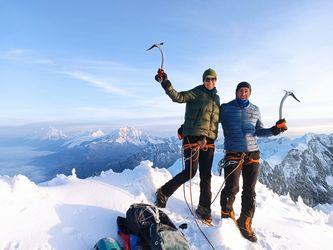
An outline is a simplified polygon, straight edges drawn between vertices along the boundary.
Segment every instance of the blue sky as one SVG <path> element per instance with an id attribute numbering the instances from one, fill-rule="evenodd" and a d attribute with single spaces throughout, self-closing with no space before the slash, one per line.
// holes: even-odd
<path id="1" fill-rule="evenodd" d="M 13 1 L 1 2 L 0 17 L 0 108 L 0 125 L 13 126 L 32 123 L 46 122 L 110 124 L 116 126 L 131 125 L 150 126 L 172 132 L 182 122 L 185 105 L 172 103 L 158 84 L 152 79 L 160 63 L 160 55 L 157 50 L 145 51 L 151 44 L 163 41 L 166 60 L 165 67 L 170 79 L 177 90 L 187 90 L 201 83 L 202 72 L 209 67 L 214 68 L 218 74 L 217 87 L 223 103 L 234 98 L 234 91 L 237 83 L 244 80 L 252 83 L 253 93 L 250 100 L 260 107 L 264 124 L 270 126 L 278 119 L 278 107 L 283 94 L 283 89 L 292 90 L 302 103 L 287 99 L 284 111 L 291 133 L 320 132 L 333 133 L 332 91 L 333 75 L 333 42 L 332 19 L 333 2 L 329 1 L 108 1 Z"/>

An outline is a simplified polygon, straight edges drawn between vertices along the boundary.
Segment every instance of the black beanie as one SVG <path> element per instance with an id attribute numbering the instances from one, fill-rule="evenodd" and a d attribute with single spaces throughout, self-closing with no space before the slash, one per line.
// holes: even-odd
<path id="1" fill-rule="evenodd" d="M 236 92 L 241 88 L 244 87 L 249 88 L 249 89 L 251 93 L 251 86 L 248 82 L 242 81 L 244 82 L 241 82 L 237 85 Z"/>

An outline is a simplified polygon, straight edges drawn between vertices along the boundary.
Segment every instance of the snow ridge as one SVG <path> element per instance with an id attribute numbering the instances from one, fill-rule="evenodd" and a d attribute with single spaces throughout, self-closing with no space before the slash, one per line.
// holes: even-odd
<path id="1" fill-rule="evenodd" d="M 90 249 L 101 237 L 110 236 L 115 238 L 122 243 L 117 234 L 116 221 L 117 216 L 124 216 L 126 211 L 132 203 L 140 202 L 153 203 L 155 190 L 172 177 L 166 169 L 152 168 L 152 162 L 145 161 L 133 170 L 126 170 L 122 173 L 116 173 L 111 170 L 104 172 L 99 176 L 82 179 L 77 178 L 74 170 L 70 176 L 59 175 L 50 181 L 37 185 L 24 176 L 8 177 L 0 177 L 0 197 L 1 201 L 0 214 L 0 249 Z M 217 201 L 212 206 L 212 214 L 217 226 L 208 228 L 203 225 L 202 229 L 217 249 L 326 249 L 330 248 L 333 231 L 333 207 L 328 205 L 314 209 L 305 205 L 301 198 L 295 203 L 287 196 L 279 196 L 258 182 L 257 189 L 257 209 L 253 224 L 258 236 L 258 244 L 251 243 L 242 237 L 232 221 L 225 219 L 220 222 L 220 208 Z M 188 223 L 188 228 L 183 231 L 190 244 L 192 249 L 211 249 L 197 228 L 184 201 L 182 188 L 179 188 L 169 200 L 165 211 L 177 226 L 183 223 Z M 199 179 L 197 175 L 192 182 L 192 190 L 194 206 L 198 203 L 199 185 Z M 212 184 L 213 196 L 218 189 L 224 178 L 213 175 Z M 234 207 L 237 216 L 240 211 L 240 195 L 238 195 Z M 186 193 L 189 194 L 189 185 L 186 183 Z"/>

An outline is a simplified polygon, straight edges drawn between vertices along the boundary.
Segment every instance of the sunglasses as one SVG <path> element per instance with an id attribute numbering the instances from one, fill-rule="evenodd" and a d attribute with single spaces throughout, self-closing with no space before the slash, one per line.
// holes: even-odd
<path id="1" fill-rule="evenodd" d="M 216 78 L 214 77 L 206 77 L 205 80 L 205 82 L 216 81 Z"/>

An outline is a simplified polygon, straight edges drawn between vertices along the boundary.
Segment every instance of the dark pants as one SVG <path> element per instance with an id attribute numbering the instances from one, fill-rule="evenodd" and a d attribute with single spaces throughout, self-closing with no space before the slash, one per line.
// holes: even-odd
<path id="1" fill-rule="evenodd" d="M 258 178 L 259 170 L 259 163 L 250 163 L 251 159 L 255 160 L 259 160 L 260 156 L 259 151 L 254 152 L 248 152 L 245 157 L 243 165 L 236 170 L 235 169 L 240 161 L 234 160 L 240 157 L 242 153 L 226 153 L 224 166 L 224 175 L 225 179 L 234 169 L 235 171 L 226 179 L 225 186 L 221 193 L 221 198 L 220 202 L 222 210 L 227 212 L 233 209 L 233 205 L 236 195 L 239 191 L 239 182 L 240 174 L 242 173 L 243 182 L 242 193 L 242 203 L 241 215 L 252 218 L 254 214 L 255 210 L 255 195 L 256 197 L 255 186 Z"/>
<path id="2" fill-rule="evenodd" d="M 163 194 L 169 197 L 183 184 L 195 176 L 195 175 L 199 166 L 200 180 L 200 192 L 199 205 L 210 210 L 211 200 L 212 195 L 211 192 L 211 171 L 214 154 L 214 148 L 208 148 L 207 151 L 202 150 L 202 149 L 192 156 L 193 157 L 185 162 L 185 169 L 174 177 L 160 188 Z M 200 137 L 196 136 L 188 136 L 183 139 L 183 144 L 194 143 L 201 139 Z M 190 158 L 192 153 L 190 148 L 189 149 L 184 150 L 184 159 Z M 215 142 L 207 137 L 207 143 L 212 144 Z M 192 171 L 190 170 L 192 166 Z M 189 175 L 191 171 L 191 176 Z"/>

